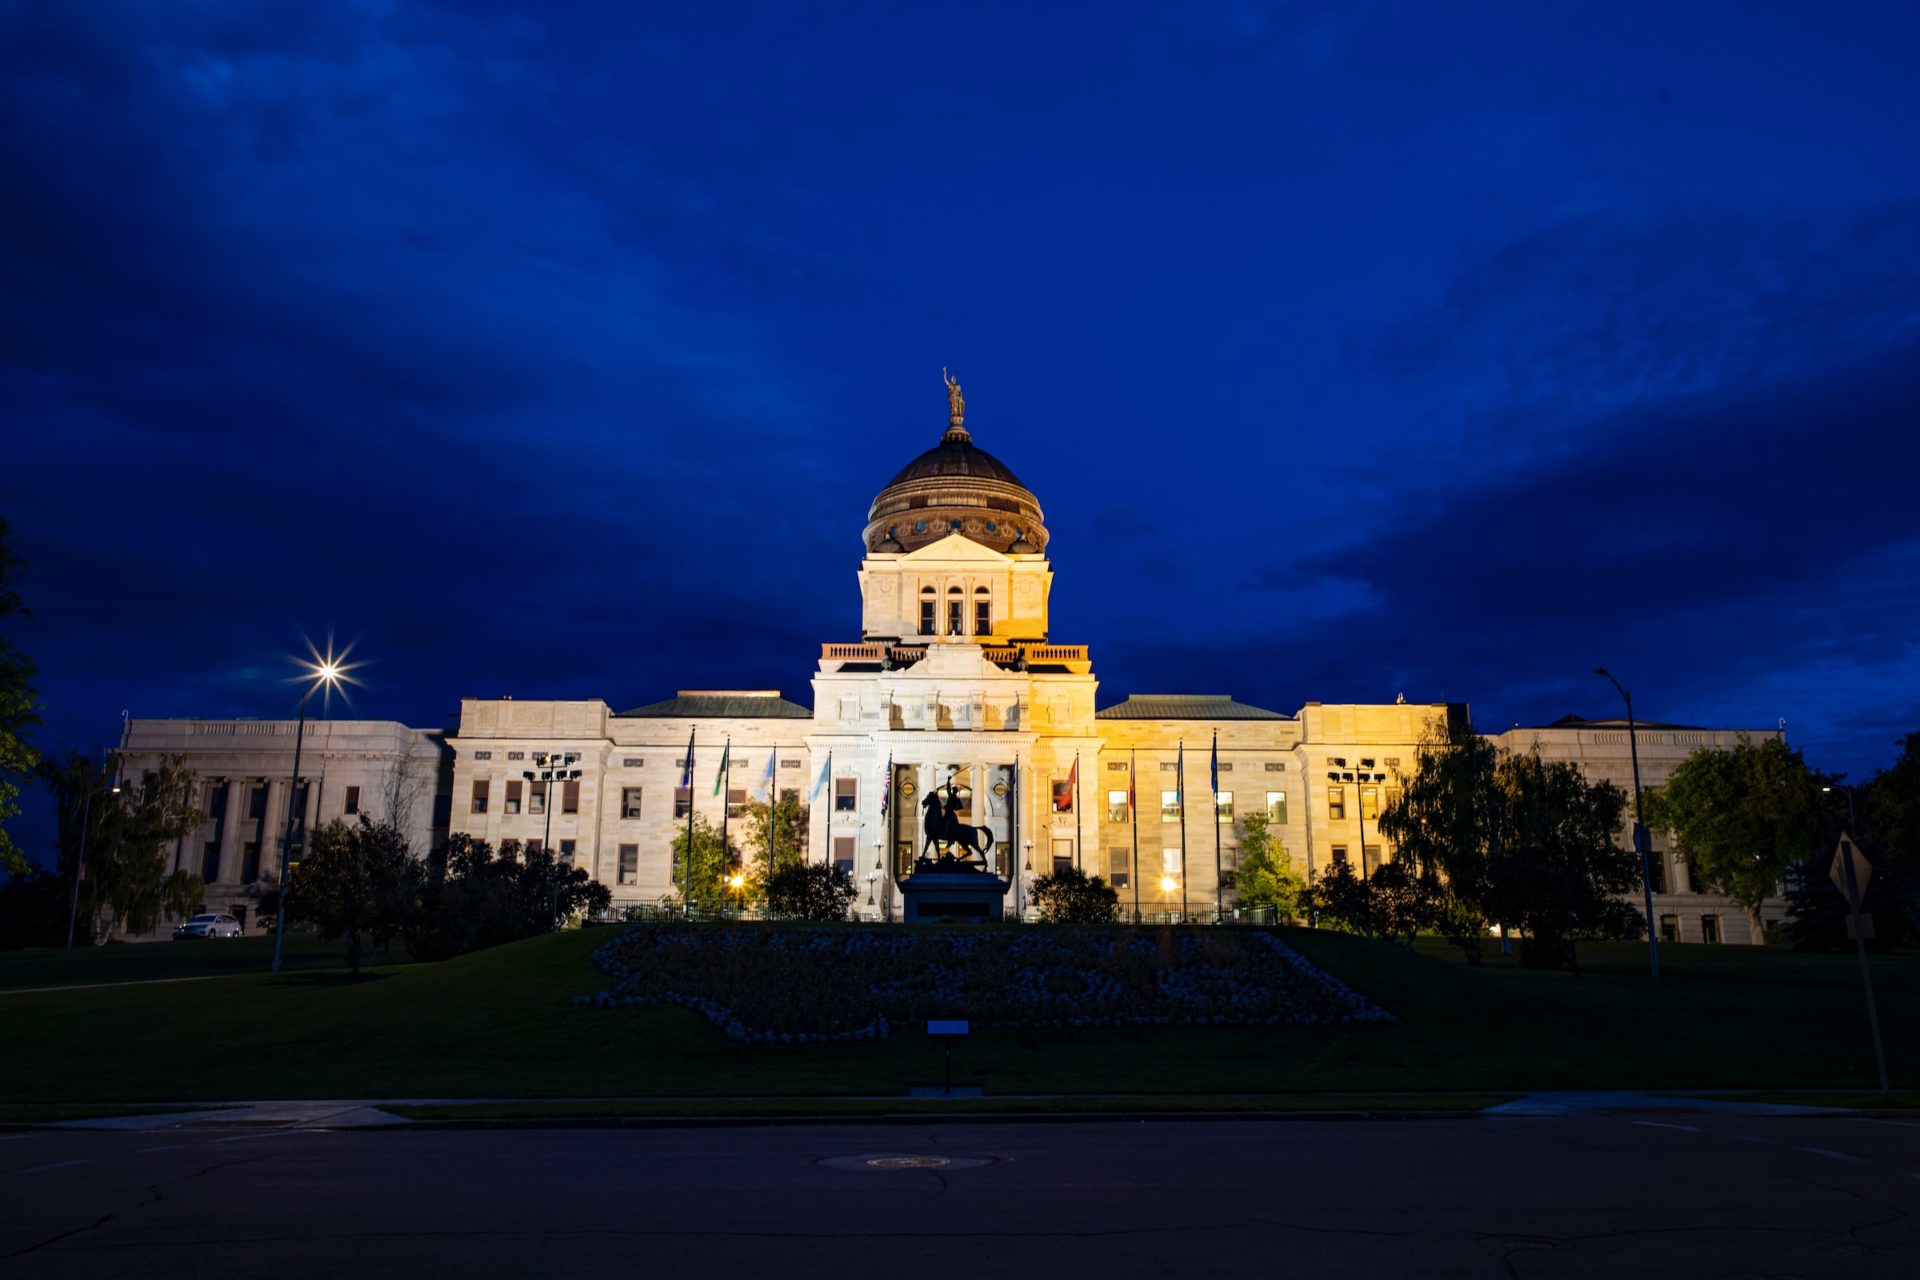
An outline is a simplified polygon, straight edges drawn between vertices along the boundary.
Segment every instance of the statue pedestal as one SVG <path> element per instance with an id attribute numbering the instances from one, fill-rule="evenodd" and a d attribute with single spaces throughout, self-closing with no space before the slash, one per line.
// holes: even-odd
<path id="1" fill-rule="evenodd" d="M 1004 899 L 1012 884 L 985 871 L 954 863 L 919 871 L 898 882 L 905 904 L 905 922 L 910 923 L 980 923 L 1001 921 L 1004 917 Z"/>

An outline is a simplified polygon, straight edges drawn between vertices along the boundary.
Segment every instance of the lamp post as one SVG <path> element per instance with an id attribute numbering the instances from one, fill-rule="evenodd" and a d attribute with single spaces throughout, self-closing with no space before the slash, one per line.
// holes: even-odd
<path id="1" fill-rule="evenodd" d="M 1822 789 L 1823 793 L 1831 793 L 1835 791 L 1844 792 L 1848 803 L 1850 834 L 1857 838 L 1859 833 L 1858 828 L 1857 815 L 1855 811 L 1854 789 L 1851 785 L 1841 784 L 1823 784 Z"/>
<path id="2" fill-rule="evenodd" d="M 311 679 L 301 697 L 297 719 L 292 774 L 287 803 L 287 818 L 281 847 L 278 880 L 279 891 L 276 914 L 275 945 L 271 971 L 276 974 L 281 971 L 283 942 L 285 932 L 288 867 L 296 816 L 294 800 L 299 788 L 299 770 L 304 737 L 304 726 L 309 700 L 314 692 L 323 688 L 331 689 L 337 685 L 341 677 L 341 666 L 330 660 L 325 660 L 309 668 Z"/>
<path id="3" fill-rule="evenodd" d="M 537 752 L 533 755 L 536 770 L 523 770 L 523 778 L 531 784 L 536 781 L 544 782 L 543 805 L 545 820 L 542 845 L 542 850 L 552 857 L 551 842 L 551 823 L 554 806 L 554 783 L 580 779 L 581 770 L 569 768 L 581 759 L 578 754 Z M 550 889 L 550 916 L 557 917 L 558 885 Z"/>
<path id="4" fill-rule="evenodd" d="M 1627 711 L 1635 806 L 1634 842 L 1641 858 L 1643 878 L 1643 892 L 1648 936 L 1651 978 L 1658 979 L 1660 975 L 1658 932 L 1653 908 L 1650 863 L 1650 842 L 1644 823 L 1640 772 L 1637 754 L 1637 728 L 1632 706 L 1631 695 L 1605 667 L 1595 667 L 1594 674 L 1607 678 L 1623 698 Z"/>
<path id="5" fill-rule="evenodd" d="M 1024 856 L 1023 870 L 1016 874 L 1016 914 L 1024 923 L 1025 917 L 1025 910 L 1022 899 L 1021 889 L 1024 878 L 1032 874 L 1032 852 L 1035 842 L 1030 837 L 1023 842 Z"/>
<path id="6" fill-rule="evenodd" d="M 76 928 L 78 891 L 85 854 L 86 842 L 90 820 L 90 807 L 92 799 L 102 794 L 118 794 L 122 788 L 115 782 L 104 787 L 89 791 L 83 802 L 83 815 L 72 885 L 70 904 L 69 926 L 66 945 L 67 949 L 73 948 Z"/>

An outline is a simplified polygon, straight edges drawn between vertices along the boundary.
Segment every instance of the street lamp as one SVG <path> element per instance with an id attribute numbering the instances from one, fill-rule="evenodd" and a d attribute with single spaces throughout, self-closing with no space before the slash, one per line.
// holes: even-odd
<path id="1" fill-rule="evenodd" d="M 1826 784 L 1821 787 L 1823 793 L 1831 793 L 1835 791 L 1840 791 L 1845 793 L 1847 799 L 1849 811 L 1850 834 L 1857 838 L 1859 834 L 1857 816 L 1855 810 L 1854 789 L 1851 785 L 1839 784 Z"/>
<path id="2" fill-rule="evenodd" d="M 296 817 L 295 796 L 299 789 L 299 770 L 304 737 L 304 725 L 309 701 L 313 693 L 324 688 L 329 691 L 337 687 L 344 677 L 344 666 L 330 655 L 306 667 L 306 674 L 300 677 L 308 682 L 300 700 L 296 729 L 292 774 L 287 804 L 287 818 L 280 852 L 279 887 L 276 917 L 275 946 L 271 972 L 277 973 L 281 971 L 283 942 L 286 924 L 287 873 Z"/>
<path id="3" fill-rule="evenodd" d="M 741 908 L 742 902 L 742 896 L 746 881 L 744 874 L 736 870 L 727 878 L 727 885 L 734 894 L 736 903 L 735 909 L 737 914 Z"/>
<path id="4" fill-rule="evenodd" d="M 1642 862 L 1643 890 L 1649 946 L 1651 977 L 1660 978 L 1658 935 L 1653 907 L 1650 862 L 1650 842 L 1644 823 L 1640 772 L 1637 754 L 1637 729 L 1633 711 L 1631 695 L 1605 667 L 1595 667 L 1594 674 L 1607 678 L 1621 695 L 1626 704 L 1633 775 L 1635 812 L 1634 843 Z"/>
<path id="5" fill-rule="evenodd" d="M 545 821 L 542 850 L 552 858 L 551 839 L 551 823 L 554 806 L 554 781 L 578 780 L 581 776 L 581 770 L 568 768 L 581 758 L 575 753 L 558 753 L 536 752 L 533 757 L 537 770 L 523 770 L 523 778 L 529 782 L 540 781 L 545 785 L 542 798 Z M 558 885 L 554 884 L 550 892 L 550 917 L 557 917 Z"/>
<path id="6" fill-rule="evenodd" d="M 77 899 L 90 819 L 90 807 L 92 799 L 101 794 L 119 794 L 121 787 L 117 781 L 104 787 L 88 792 L 83 802 L 83 815 L 73 879 L 70 903 L 69 927 L 66 946 L 68 950 L 73 947 L 77 917 Z"/>

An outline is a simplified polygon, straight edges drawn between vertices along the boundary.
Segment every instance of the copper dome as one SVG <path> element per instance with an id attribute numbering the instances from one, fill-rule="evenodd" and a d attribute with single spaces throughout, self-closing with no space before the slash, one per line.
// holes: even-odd
<path id="1" fill-rule="evenodd" d="M 1000 552 L 1039 553 L 1048 542 L 1039 501 L 1002 461 L 973 444 L 967 428 L 955 422 L 939 442 L 906 464 L 872 502 L 863 540 L 871 552 L 909 552 L 955 533 Z"/>

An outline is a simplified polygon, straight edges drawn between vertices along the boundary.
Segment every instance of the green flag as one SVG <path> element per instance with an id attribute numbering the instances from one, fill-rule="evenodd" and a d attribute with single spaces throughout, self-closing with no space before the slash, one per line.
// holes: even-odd
<path id="1" fill-rule="evenodd" d="M 713 795 L 719 796 L 726 782 L 729 770 L 730 758 L 730 740 L 724 749 L 716 777 Z"/>

